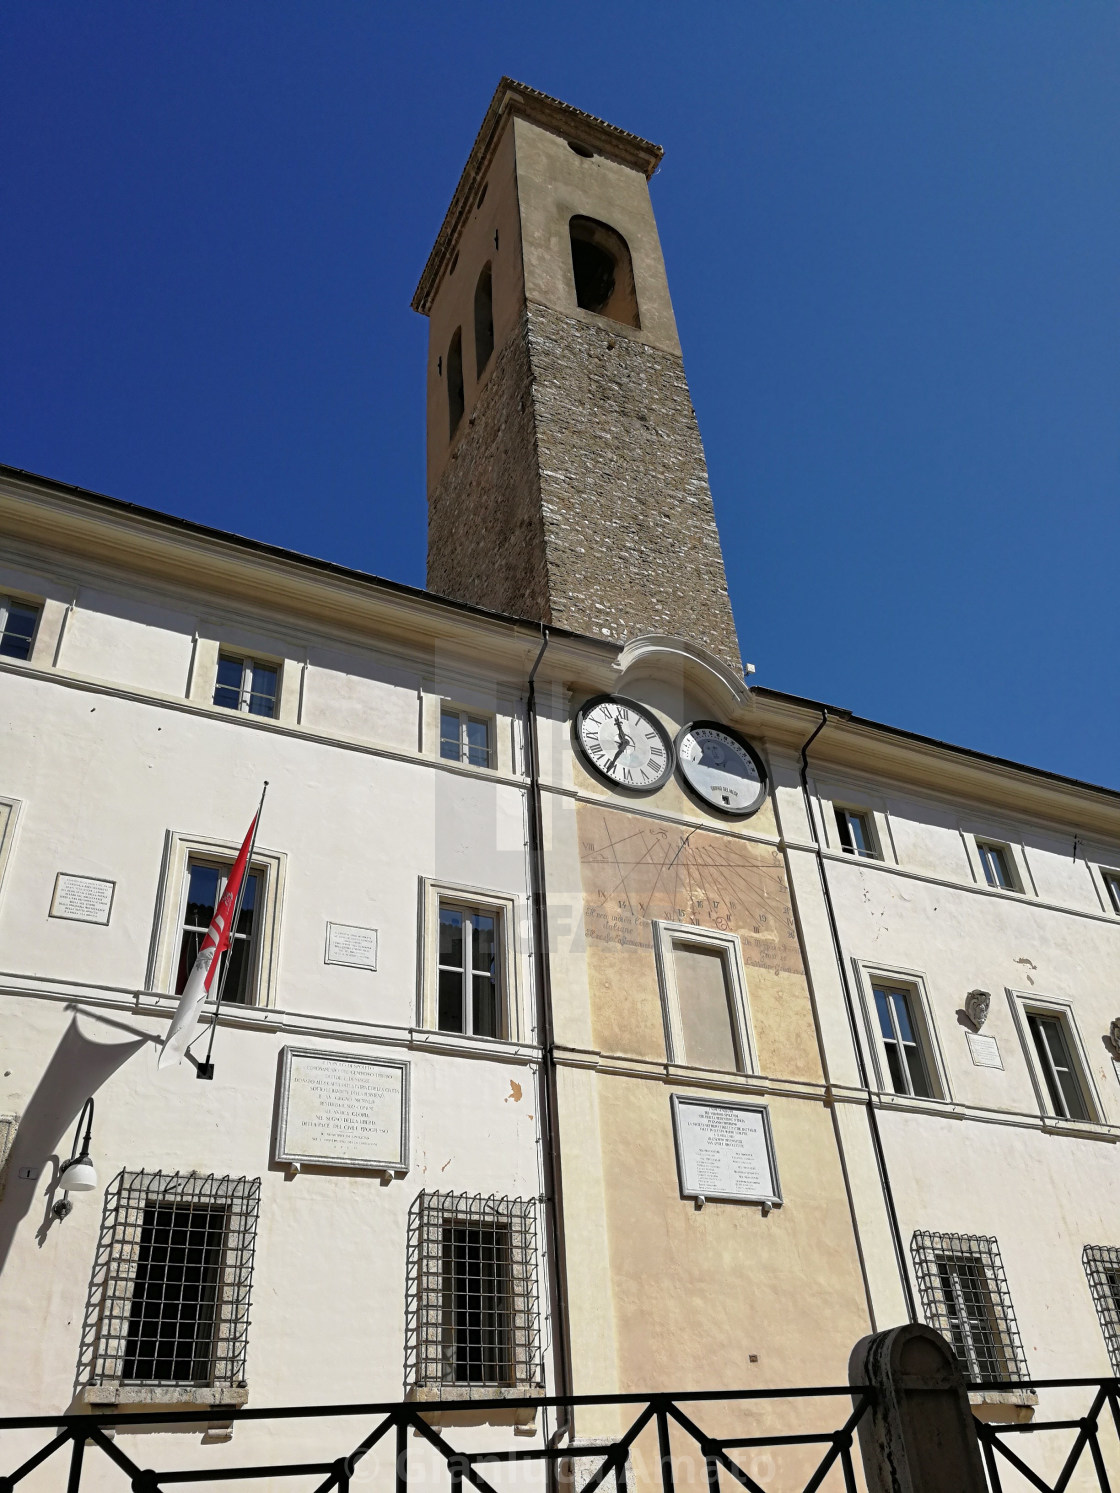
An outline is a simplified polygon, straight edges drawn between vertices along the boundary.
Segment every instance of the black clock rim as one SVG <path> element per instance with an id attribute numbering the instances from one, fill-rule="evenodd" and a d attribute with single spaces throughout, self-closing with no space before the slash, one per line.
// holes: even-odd
<path id="1" fill-rule="evenodd" d="M 674 761 L 679 770 L 681 782 L 693 800 L 706 809 L 728 819 L 744 820 L 751 817 L 759 811 L 769 796 L 769 776 L 766 766 L 759 753 L 741 734 L 723 722 L 707 719 L 697 719 L 686 724 L 678 731 L 673 744 Z M 683 739 L 688 733 L 698 729 L 708 729 L 716 731 L 730 738 L 746 752 L 758 770 L 761 792 L 757 802 L 748 809 L 731 809 L 714 804 L 693 787 L 685 772 L 680 755 L 680 746 Z"/>
<path id="2" fill-rule="evenodd" d="M 649 707 L 631 698 L 607 692 L 590 697 L 580 706 L 572 722 L 572 737 L 580 759 L 596 777 L 617 791 L 637 797 L 652 794 L 664 786 L 672 776 L 676 761 L 673 740 Z M 592 760 L 583 747 L 580 735 L 580 723 L 586 713 L 603 703 L 621 704 L 636 711 L 654 727 L 663 743 L 666 753 L 666 766 L 658 780 L 651 785 L 633 786 L 622 784 L 602 771 Z"/>

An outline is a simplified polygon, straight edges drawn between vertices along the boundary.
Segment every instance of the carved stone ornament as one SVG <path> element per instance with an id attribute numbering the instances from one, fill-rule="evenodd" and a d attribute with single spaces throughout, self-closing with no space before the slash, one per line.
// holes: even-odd
<path id="1" fill-rule="evenodd" d="M 1110 1024 L 1109 1031 L 1109 1036 L 1115 1052 L 1120 1056 L 1120 1017 L 1113 1019 Z"/>
<path id="2" fill-rule="evenodd" d="M 979 989 L 974 989 L 967 994 L 964 1005 L 966 1013 L 974 1027 L 978 1030 L 984 1025 L 990 1010 L 991 996 L 989 992 Z"/>

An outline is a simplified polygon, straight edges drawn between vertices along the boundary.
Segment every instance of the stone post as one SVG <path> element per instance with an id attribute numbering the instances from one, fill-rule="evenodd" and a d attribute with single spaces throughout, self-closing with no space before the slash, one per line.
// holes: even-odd
<path id="1" fill-rule="evenodd" d="M 939 1333 L 924 1325 L 908 1324 L 863 1338 L 856 1344 L 849 1361 L 849 1383 L 873 1387 L 876 1399 L 859 1424 L 859 1436 L 869 1493 L 986 1493 L 986 1480 L 964 1380 L 951 1347 Z"/>

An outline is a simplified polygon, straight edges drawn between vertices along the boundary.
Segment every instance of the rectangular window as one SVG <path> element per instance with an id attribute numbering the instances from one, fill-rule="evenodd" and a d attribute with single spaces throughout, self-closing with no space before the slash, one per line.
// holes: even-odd
<path id="1" fill-rule="evenodd" d="M 920 1015 L 914 989 L 875 982 L 872 987 L 879 1032 L 892 1088 L 897 1093 L 928 1097 L 934 1096 L 918 1023 Z"/>
<path id="2" fill-rule="evenodd" d="M 1102 877 L 1108 896 L 1112 911 L 1120 916 L 1120 873 L 1110 872 L 1103 872 Z"/>
<path id="3" fill-rule="evenodd" d="M 1083 1251 L 1083 1264 L 1089 1283 L 1114 1373 L 1120 1375 L 1120 1249 L 1115 1247 L 1086 1245 Z"/>
<path id="4" fill-rule="evenodd" d="M 1010 848 L 1005 844 L 977 839 L 976 844 L 986 883 L 991 887 L 1013 891 L 1020 890 L 1013 872 Z"/>
<path id="5" fill-rule="evenodd" d="M 486 718 L 445 706 L 441 709 L 440 726 L 440 756 L 445 759 L 465 763 L 472 766 L 488 768 L 492 765 L 491 744 L 491 721 Z"/>
<path id="6" fill-rule="evenodd" d="M 1066 1022 L 1062 1014 L 1028 1010 L 1025 1015 L 1053 1112 L 1057 1115 L 1076 1120 L 1092 1119 Z"/>
<path id="7" fill-rule="evenodd" d="M 90 1344 L 83 1370 L 92 1384 L 244 1385 L 250 1292 L 260 1187 L 259 1179 L 140 1172 L 120 1172 L 107 1189 L 95 1275 L 83 1341 Z"/>
<path id="8" fill-rule="evenodd" d="M 672 949 L 684 1050 L 679 1060 L 689 1065 L 736 1072 L 740 1066 L 736 1040 L 729 975 L 725 953 L 720 948 L 674 940 Z"/>
<path id="9" fill-rule="evenodd" d="M 148 1204 L 144 1207 L 122 1367 L 122 1380 L 136 1382 L 209 1383 L 211 1378 L 220 1264 L 228 1214 L 225 1206 L 195 1206 L 190 1203 Z"/>
<path id="10" fill-rule="evenodd" d="M 534 1388 L 543 1384 L 538 1338 L 536 1206 L 533 1200 L 421 1192 L 410 1209 L 409 1230 L 408 1379 L 413 1384 L 484 1394 L 497 1388 Z"/>
<path id="11" fill-rule="evenodd" d="M 463 905 L 440 898 L 438 917 L 438 967 L 437 1026 L 441 1030 L 486 1037 L 502 1036 L 501 912 L 494 908 L 487 909 Z"/>
<path id="12" fill-rule="evenodd" d="M 739 942 L 735 936 L 691 925 L 654 922 L 655 949 L 666 1034 L 667 1057 L 673 1063 L 725 1072 L 755 1071 L 744 973 Z"/>
<path id="13" fill-rule="evenodd" d="M 834 810 L 840 847 L 846 853 L 854 856 L 876 859 L 880 858 L 877 850 L 871 823 L 871 816 L 865 811 L 860 811 L 834 806 Z"/>
<path id="14" fill-rule="evenodd" d="M 213 703 L 226 708 L 268 718 L 276 718 L 278 670 L 275 665 L 258 662 L 252 659 L 223 654 L 219 658 Z"/>
<path id="15" fill-rule="evenodd" d="M 192 859 L 188 862 L 188 880 L 181 931 L 175 993 L 182 994 L 225 887 L 233 865 Z M 256 997 L 257 938 L 256 926 L 264 888 L 265 872 L 251 869 L 248 875 L 240 913 L 227 953 L 222 955 L 222 964 L 229 963 L 222 995 L 223 1002 L 254 1004 Z M 211 984 L 211 995 L 216 997 L 223 971 L 220 967 Z"/>
<path id="16" fill-rule="evenodd" d="M 35 605 L 0 596 L 0 655 L 27 661 L 29 657 L 41 608 Z"/>
<path id="17" fill-rule="evenodd" d="M 997 1243 L 995 1238 L 915 1231 L 911 1244 L 926 1320 L 950 1342 L 966 1378 L 978 1384 L 1025 1380 L 1026 1372 L 1020 1339 Z"/>

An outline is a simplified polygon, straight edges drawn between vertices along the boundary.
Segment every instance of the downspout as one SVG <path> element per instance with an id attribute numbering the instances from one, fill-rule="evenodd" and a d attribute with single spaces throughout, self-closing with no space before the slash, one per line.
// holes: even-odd
<path id="1" fill-rule="evenodd" d="M 919 1321 L 912 1286 L 906 1264 L 906 1256 L 864 1053 L 859 1037 L 854 998 L 840 939 L 837 920 L 815 814 L 808 785 L 808 751 L 830 720 L 828 709 L 822 707 L 821 720 L 802 747 L 800 754 L 800 778 L 804 805 L 814 845 L 814 850 L 836 963 L 839 972 L 860 1085 L 866 1093 L 868 1122 L 876 1164 L 887 1213 L 897 1267 L 902 1285 L 910 1323 Z"/>
<path id="2" fill-rule="evenodd" d="M 530 781 L 529 828 L 529 863 L 534 962 L 539 1040 L 542 1051 L 541 1120 L 546 1215 L 552 1244 L 557 1392 L 563 1399 L 573 1394 L 560 1143 L 557 1121 L 558 1101 L 553 1020 L 549 939 L 543 836 L 543 821 L 535 679 L 549 642 L 549 631 L 542 623 L 540 649 L 528 677 L 526 749 Z M 557 1436 L 570 1428 L 570 1409 L 563 1407 L 558 1412 Z"/>

